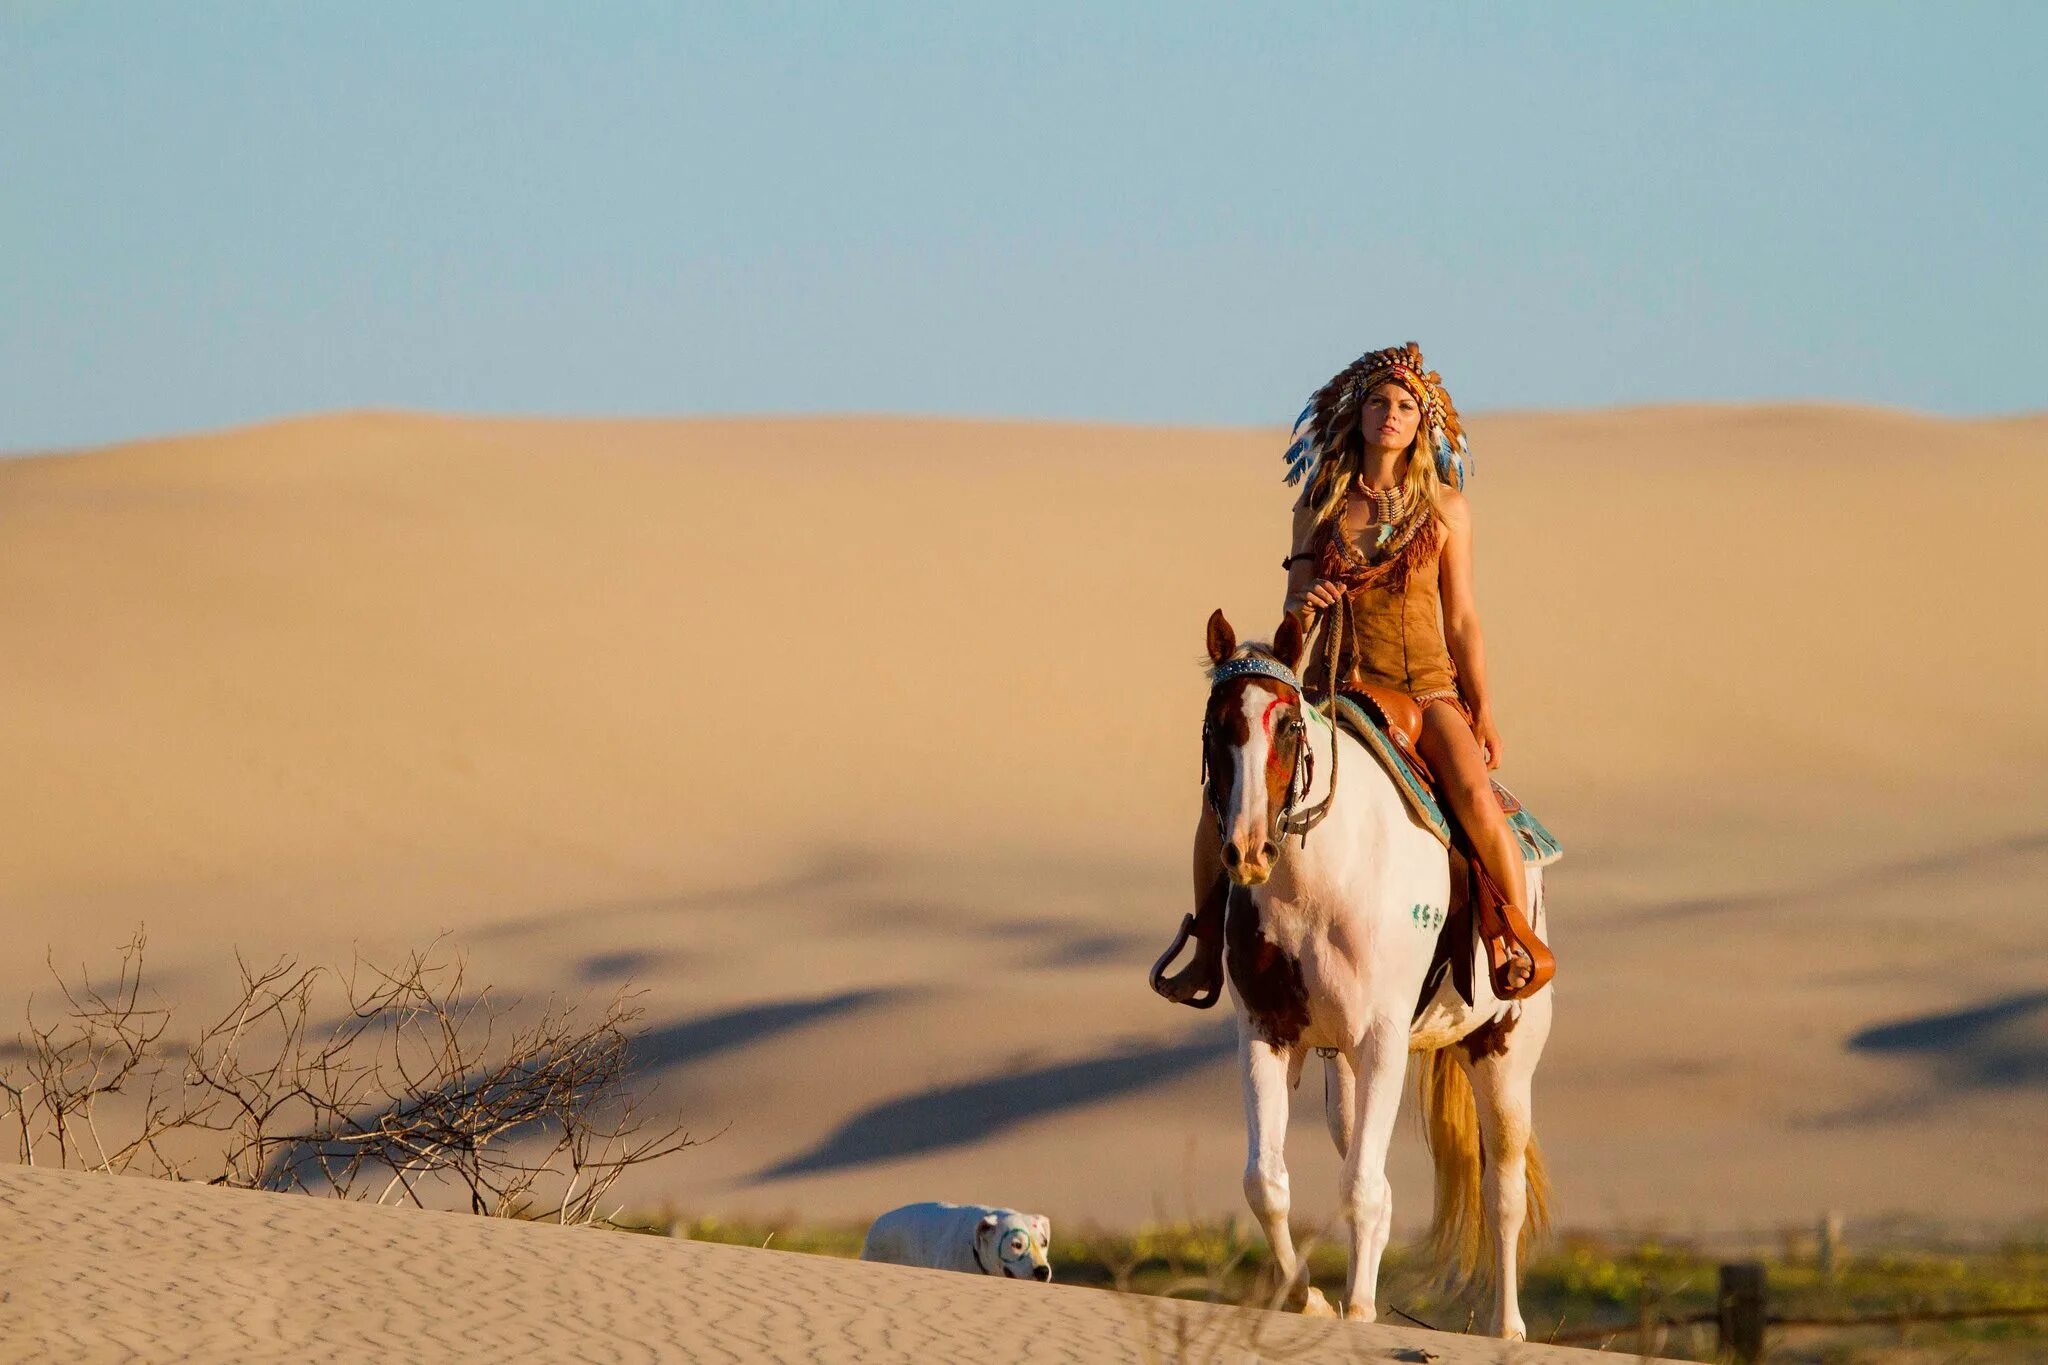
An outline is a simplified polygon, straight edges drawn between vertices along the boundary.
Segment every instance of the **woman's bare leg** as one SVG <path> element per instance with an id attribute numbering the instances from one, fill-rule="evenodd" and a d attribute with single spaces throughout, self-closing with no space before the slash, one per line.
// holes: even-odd
<path id="1" fill-rule="evenodd" d="M 1469 723 L 1457 708 L 1445 701 L 1425 707 L 1419 749 L 1435 775 L 1438 794 L 1448 805 L 1491 876 L 1533 939 L 1522 850 L 1493 792 L 1483 753 Z M 1530 967 L 1518 959 L 1509 970 L 1525 983 Z"/>
<path id="2" fill-rule="evenodd" d="M 1450 703 L 1433 703 L 1425 709 L 1422 735 L 1418 747 L 1435 775 L 1439 795 L 1448 802 L 1500 887 L 1526 915 L 1528 909 L 1521 847 L 1492 792 L 1483 752 L 1463 715 Z"/>
<path id="3" fill-rule="evenodd" d="M 1217 821 L 1209 812 L 1205 806 L 1198 819 L 1192 850 L 1192 864 L 1193 886 L 1196 903 L 1200 906 L 1222 870 L 1221 854 L 1222 844 Z"/>
<path id="4" fill-rule="evenodd" d="M 1193 844 L 1193 885 L 1195 908 L 1186 930 L 1194 942 L 1194 957 L 1187 967 L 1170 977 L 1162 975 L 1168 961 L 1163 959 L 1154 967 L 1153 988 L 1172 1002 L 1202 1006 L 1203 1002 L 1212 1003 L 1221 990 L 1224 922 L 1229 885 L 1221 866 L 1221 841 L 1215 821 L 1205 809 L 1199 817 Z"/>

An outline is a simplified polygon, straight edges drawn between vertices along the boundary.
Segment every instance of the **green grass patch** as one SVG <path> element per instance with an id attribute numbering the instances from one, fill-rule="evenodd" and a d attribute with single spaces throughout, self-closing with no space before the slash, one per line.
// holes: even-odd
<path id="1" fill-rule="evenodd" d="M 2048 1235 L 1968 1252 L 1873 1248 L 1842 1256 L 1832 1274 L 1793 1247 L 1752 1258 L 1766 1265 L 1769 1312 L 1777 1317 L 1843 1317 L 2048 1304 Z M 1611 1349 L 1633 1351 L 1637 1323 L 1713 1313 L 1722 1260 L 1679 1239 L 1574 1232 L 1556 1237 L 1529 1257 L 1522 1276 L 1522 1307 L 1532 1338 L 1599 1329 L 1612 1331 Z M 1134 1230 L 1056 1229 L 1052 1263 L 1059 1283 L 1252 1306 L 1269 1305 L 1274 1282 L 1264 1238 L 1243 1219 L 1146 1226 Z M 2048 1318 L 1848 1328 L 1773 1328 L 1769 1359 L 1852 1365 L 1939 1361 L 1991 1365 L 2048 1360 Z M 857 1257 L 865 1225 L 804 1224 L 796 1221 L 731 1222 L 661 1213 L 620 1220 L 630 1231 L 839 1257 Z M 1381 1321 L 1403 1322 L 1403 1313 L 1444 1331 L 1478 1330 L 1486 1314 L 1479 1295 L 1444 1293 L 1412 1247 L 1396 1242 L 1384 1258 L 1378 1297 Z M 1314 1282 L 1336 1303 L 1342 1291 L 1347 1253 L 1340 1239 L 1303 1230 L 1300 1242 Z M 1658 1349 L 1666 1356 L 1714 1360 L 1714 1331 L 1711 1326 L 1667 1330 Z"/>

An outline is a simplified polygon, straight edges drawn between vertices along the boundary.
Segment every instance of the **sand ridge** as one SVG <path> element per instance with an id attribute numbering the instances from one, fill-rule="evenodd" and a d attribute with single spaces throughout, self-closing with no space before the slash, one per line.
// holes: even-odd
<path id="1" fill-rule="evenodd" d="M 806 1360 L 823 1361 L 1060 1361 L 1428 1359 L 1447 1365 L 1592 1360 L 1592 1353 L 1562 1348 L 1515 1346 L 1411 1328 L 1356 1324 L 755 1249 L 140 1179 L 0 1168 L 0 1360 L 289 1362 L 356 1361 L 598 1362 Z"/>

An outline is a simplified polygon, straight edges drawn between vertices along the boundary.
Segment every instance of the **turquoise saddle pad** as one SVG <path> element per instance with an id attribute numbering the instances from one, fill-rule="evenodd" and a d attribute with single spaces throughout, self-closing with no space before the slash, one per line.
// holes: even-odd
<path id="1" fill-rule="evenodd" d="M 1394 782 L 1412 816 L 1448 847 L 1451 840 L 1451 828 L 1432 791 L 1390 740 L 1373 713 L 1342 694 L 1336 699 L 1339 722 L 1371 751 Z M 1529 864 L 1541 866 L 1561 858 L 1564 849 L 1558 839 L 1499 782 L 1492 784 Z"/>

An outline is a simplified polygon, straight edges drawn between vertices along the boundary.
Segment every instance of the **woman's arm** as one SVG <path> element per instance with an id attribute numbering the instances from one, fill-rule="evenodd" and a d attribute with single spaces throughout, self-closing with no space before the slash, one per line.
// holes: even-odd
<path id="1" fill-rule="evenodd" d="M 1315 586 L 1316 578 L 1312 561 L 1299 557 L 1288 564 L 1286 594 L 1283 612 L 1291 614 L 1301 611 L 1307 603 L 1309 591 Z"/>
<path id="2" fill-rule="evenodd" d="M 1448 533 L 1439 560 L 1439 585 L 1447 645 L 1458 673 L 1460 693 L 1474 714 L 1473 731 L 1485 754 L 1488 768 L 1498 768 L 1504 751 L 1492 714 L 1485 669 L 1484 643 L 1473 593 L 1471 559 L 1472 528 L 1469 504 L 1460 490 L 1444 489 L 1442 512 Z"/>
<path id="3" fill-rule="evenodd" d="M 1306 492 L 1297 503 L 1292 514 L 1292 530 L 1287 571 L 1287 591 L 1282 611 L 1289 614 L 1303 612 L 1307 608 L 1321 609 L 1334 604 L 1342 594 L 1337 585 L 1322 582 L 1317 578 L 1315 561 L 1310 551 L 1314 541 L 1315 517 L 1313 509 L 1305 505 Z M 1303 624 L 1305 631 L 1309 620 L 1305 618 Z"/>

